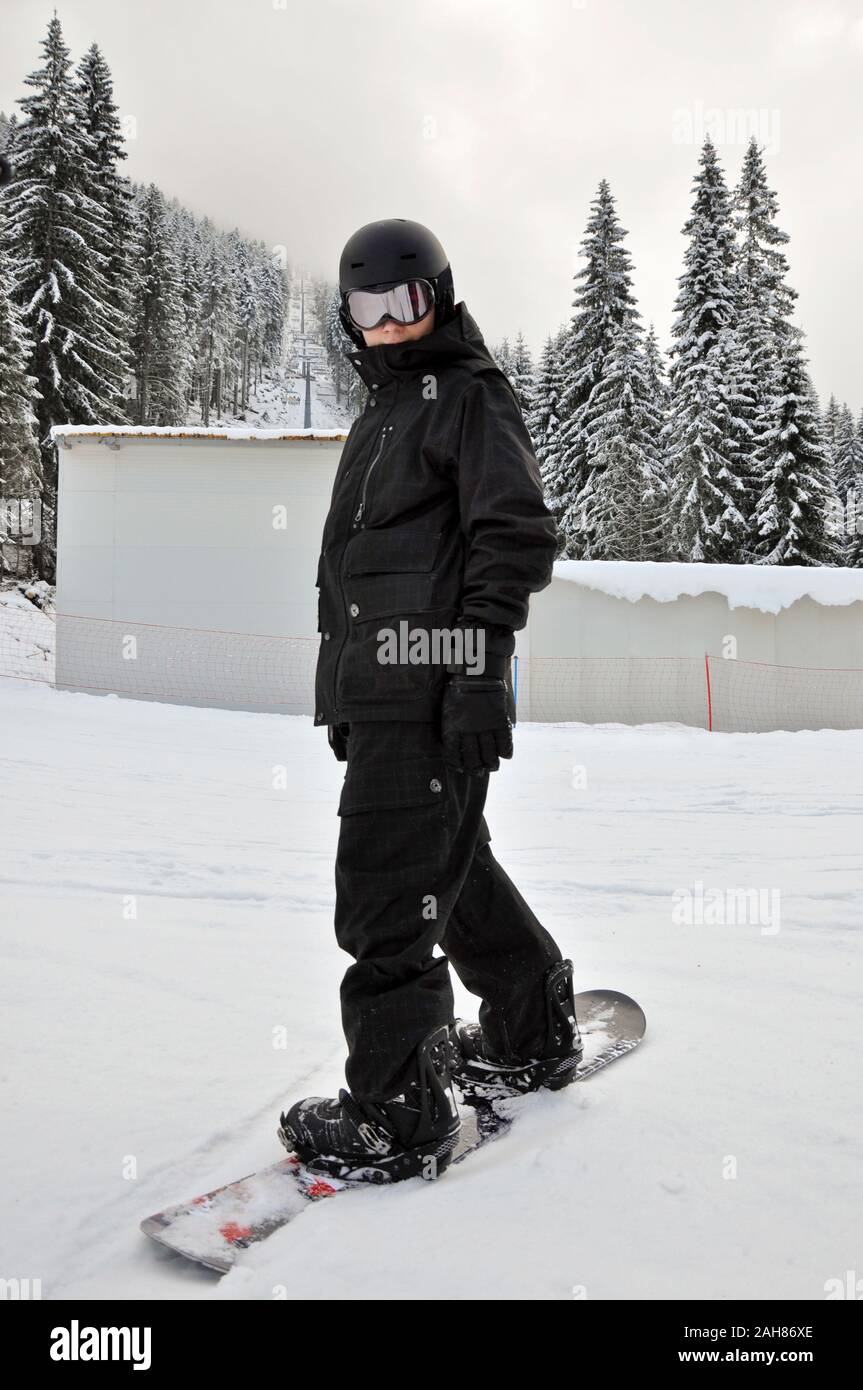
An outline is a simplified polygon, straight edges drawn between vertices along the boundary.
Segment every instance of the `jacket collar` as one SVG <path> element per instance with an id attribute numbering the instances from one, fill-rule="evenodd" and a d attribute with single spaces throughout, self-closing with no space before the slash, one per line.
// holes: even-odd
<path id="1" fill-rule="evenodd" d="M 389 381 L 398 381 L 422 372 L 434 372 L 444 366 L 469 358 L 478 358 L 494 364 L 494 360 L 482 337 L 478 327 L 462 301 L 455 308 L 453 316 L 447 323 L 420 338 L 393 344 L 380 344 L 345 353 L 367 387 L 373 389 Z"/>

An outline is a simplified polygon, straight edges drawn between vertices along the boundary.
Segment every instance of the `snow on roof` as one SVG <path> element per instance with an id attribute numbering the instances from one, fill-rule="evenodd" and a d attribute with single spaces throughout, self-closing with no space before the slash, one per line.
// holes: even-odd
<path id="1" fill-rule="evenodd" d="M 51 427 L 51 437 L 56 440 L 69 440 L 88 437 L 105 438 L 121 437 L 136 438 L 174 438 L 281 441 L 286 440 L 308 440 L 328 442 L 339 442 L 347 439 L 347 433 L 339 430 L 286 429 L 255 429 L 234 426 L 219 428 L 197 427 L 165 427 L 108 425 L 104 426 L 56 425 Z"/>
<path id="2" fill-rule="evenodd" d="M 694 596 L 709 592 L 724 595 L 730 608 L 745 607 L 775 614 L 805 596 L 822 605 L 845 605 L 863 601 L 863 568 L 713 564 L 701 563 L 557 560 L 554 565 L 554 577 L 633 602 L 647 596 L 659 602 L 670 602 L 683 595 Z"/>

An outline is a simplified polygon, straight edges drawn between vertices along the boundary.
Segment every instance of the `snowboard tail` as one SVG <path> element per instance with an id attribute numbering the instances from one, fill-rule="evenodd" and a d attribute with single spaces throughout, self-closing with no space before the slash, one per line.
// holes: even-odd
<path id="1" fill-rule="evenodd" d="M 186 1258 L 224 1274 L 236 1263 L 241 1252 L 291 1221 L 311 1204 L 346 1191 L 370 1187 L 370 1182 L 338 1178 L 309 1170 L 295 1153 L 241 1179 L 154 1214 L 139 1223 L 144 1234 Z M 644 1036 L 647 1021 L 639 1005 L 625 994 L 610 990 L 595 990 L 575 994 L 576 1014 L 585 1049 L 573 1083 L 578 1085 L 634 1049 Z M 528 1096 L 497 1098 L 464 1097 L 460 1108 L 461 1126 L 448 1167 L 454 1167 L 481 1147 L 507 1133 Z"/>

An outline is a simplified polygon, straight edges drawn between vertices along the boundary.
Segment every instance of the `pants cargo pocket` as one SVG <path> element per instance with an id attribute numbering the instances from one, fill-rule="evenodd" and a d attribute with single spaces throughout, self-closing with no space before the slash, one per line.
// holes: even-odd
<path id="1" fill-rule="evenodd" d="M 414 887 L 418 893 L 435 892 L 438 879 L 445 869 L 450 845 L 450 830 L 447 799 L 448 779 L 452 774 L 441 754 L 369 759 L 357 754 L 356 745 L 349 759 L 338 807 L 341 824 L 336 868 L 344 890 L 352 879 L 355 891 L 381 895 Z"/>

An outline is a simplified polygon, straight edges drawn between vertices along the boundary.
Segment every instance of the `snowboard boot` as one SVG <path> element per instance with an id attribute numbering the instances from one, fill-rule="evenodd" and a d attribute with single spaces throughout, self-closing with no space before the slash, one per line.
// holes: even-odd
<path id="1" fill-rule="evenodd" d="M 452 1078 L 466 1102 L 475 1099 L 486 1100 L 525 1093 L 543 1088 L 557 1090 L 573 1082 L 583 1054 L 583 1044 L 576 1017 L 572 981 L 573 964 L 571 960 L 563 960 L 549 967 L 544 978 L 546 1013 L 546 1037 L 543 1052 L 537 1057 L 521 1059 L 493 1057 L 486 1049 L 481 1024 L 458 1019 L 451 1027 L 451 1037 L 459 1055 L 452 1072 Z"/>
<path id="2" fill-rule="evenodd" d="M 357 1100 L 347 1089 L 340 1089 L 338 1099 L 313 1097 L 297 1102 L 281 1117 L 277 1136 L 288 1151 L 297 1155 L 309 1170 L 345 1180 L 381 1183 L 400 1180 L 416 1175 L 433 1180 L 449 1165 L 458 1139 L 460 1120 L 451 1080 L 451 1067 L 455 1054 L 446 1024 L 430 1033 L 417 1048 L 415 1074 L 402 1094 L 383 1101 Z"/>

